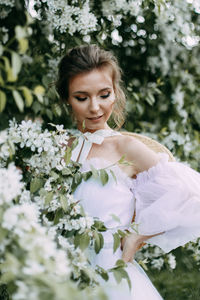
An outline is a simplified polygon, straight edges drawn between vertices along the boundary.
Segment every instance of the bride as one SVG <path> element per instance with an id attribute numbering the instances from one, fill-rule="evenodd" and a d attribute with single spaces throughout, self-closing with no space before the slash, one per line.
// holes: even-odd
<path id="1" fill-rule="evenodd" d="M 117 61 L 113 54 L 100 48 L 96 45 L 83 45 L 72 49 L 60 60 L 56 89 L 60 97 L 68 106 L 76 122 L 79 133 L 78 143 L 72 152 L 72 160 L 81 163 L 81 171 L 85 172 L 93 168 L 106 168 L 114 172 L 116 180 L 110 175 L 107 184 L 103 185 L 93 177 L 86 181 L 82 181 L 74 193 L 75 198 L 80 201 L 85 210 L 92 216 L 100 218 L 105 224 L 108 229 L 104 234 L 104 247 L 99 253 L 90 257 L 92 264 L 101 266 L 106 269 L 113 267 L 118 259 L 123 259 L 127 264 L 126 269 L 129 275 L 132 286 L 131 291 L 125 286 L 125 282 L 119 286 L 111 277 L 107 286 L 109 299 L 114 299 L 150 300 L 163 299 L 143 270 L 133 258 L 137 250 L 143 246 L 144 242 L 159 246 L 166 252 L 186 243 L 191 240 L 200 236 L 200 174 L 181 163 L 168 161 L 168 155 L 154 152 L 141 142 L 132 136 L 123 135 L 120 131 L 111 129 L 107 122 L 111 116 L 119 129 L 123 125 L 125 117 L 125 97 L 121 84 L 121 71 Z M 113 241 L 112 234 L 120 228 L 131 232 L 121 242 L 121 247 L 113 254 Z M 130 226 L 134 213 L 135 221 L 138 225 L 138 232 L 133 231 Z M 130 164 L 121 164 L 117 163 L 123 155 Z M 120 219 L 120 223 L 112 216 L 115 215 Z"/>

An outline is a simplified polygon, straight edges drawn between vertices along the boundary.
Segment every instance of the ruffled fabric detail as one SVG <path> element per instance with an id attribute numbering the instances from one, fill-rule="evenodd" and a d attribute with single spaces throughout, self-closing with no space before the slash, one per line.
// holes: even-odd
<path id="1" fill-rule="evenodd" d="M 158 173 L 159 172 L 164 169 L 164 165 L 168 163 L 169 162 L 169 158 L 168 154 L 164 153 L 157 153 L 157 154 L 160 158 L 159 162 L 154 166 L 153 166 L 147 170 L 144 171 L 137 174 L 137 178 L 136 179 L 132 179 L 132 189 L 136 188 L 138 185 L 142 185 L 146 183 L 149 179 L 153 179 Z"/>
<path id="2" fill-rule="evenodd" d="M 136 199 L 136 207 L 135 205 L 136 214 L 135 221 L 138 225 L 139 234 L 146 235 L 151 235 L 163 232 L 162 234 L 147 240 L 148 243 L 156 245 L 163 249 L 163 251 L 168 252 L 177 247 L 185 244 L 190 241 L 200 237 L 200 174 L 183 163 L 175 162 L 168 162 L 168 156 L 165 154 L 159 154 L 161 158 L 158 163 L 147 171 L 142 172 L 137 175 L 137 178 L 132 180 L 132 190 Z"/>

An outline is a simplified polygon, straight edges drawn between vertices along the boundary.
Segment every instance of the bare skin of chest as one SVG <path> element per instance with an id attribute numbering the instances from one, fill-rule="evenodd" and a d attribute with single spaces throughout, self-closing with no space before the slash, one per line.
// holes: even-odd
<path id="1" fill-rule="evenodd" d="M 95 144 L 93 144 L 91 149 L 88 155 L 87 159 L 90 159 L 96 157 L 100 157 L 110 162 L 110 164 L 114 164 L 118 162 L 124 153 L 120 153 L 120 152 L 117 146 L 117 143 L 115 142 L 118 137 L 108 137 L 110 138 L 106 138 L 101 145 Z M 126 173 L 129 177 L 135 178 L 137 173 L 136 169 L 133 162 L 130 162 L 131 165 L 119 164 L 118 165 L 122 171 Z M 111 140 L 112 138 L 112 142 Z"/>

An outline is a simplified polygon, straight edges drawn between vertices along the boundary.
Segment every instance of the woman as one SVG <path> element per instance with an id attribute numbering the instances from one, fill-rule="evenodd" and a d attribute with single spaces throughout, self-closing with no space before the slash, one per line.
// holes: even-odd
<path id="1" fill-rule="evenodd" d="M 119 131 L 113 130 L 108 126 L 108 121 L 111 115 L 119 130 L 124 121 L 125 96 L 121 87 L 121 72 L 116 59 L 112 53 L 104 50 L 95 45 L 84 45 L 72 49 L 63 57 L 59 65 L 59 73 L 56 87 L 61 99 L 66 102 L 71 110 L 80 134 L 78 144 L 72 153 L 72 160 L 80 162 L 82 172 L 88 171 L 92 165 L 96 168 L 106 168 L 114 172 L 117 179 L 117 183 L 111 175 L 107 184 L 103 185 L 94 178 L 82 182 L 75 191 L 74 197 L 81 201 L 83 207 L 89 214 L 102 220 L 109 229 L 104 235 L 105 247 L 91 260 L 94 265 L 99 265 L 105 269 L 113 267 L 116 261 L 122 258 L 127 264 L 127 271 L 133 284 L 130 292 L 123 290 L 122 286 L 116 291 L 117 284 L 112 281 L 113 287 L 109 291 L 109 299 L 120 299 L 120 291 L 123 291 L 123 298 L 137 300 L 152 299 L 163 299 L 144 272 L 134 259 L 135 252 L 143 245 L 144 241 L 157 245 L 167 252 L 191 240 L 200 236 L 200 174 L 180 163 L 174 162 L 168 162 L 167 154 L 156 154 L 146 146 L 131 136 L 122 135 Z M 119 229 L 129 229 L 134 211 L 135 213 L 135 221 L 138 225 L 138 233 L 133 231 L 122 242 L 122 247 L 113 254 L 113 241 L 112 234 Z M 116 164 L 124 154 L 127 164 Z M 120 223 L 113 216 L 119 217 Z"/>

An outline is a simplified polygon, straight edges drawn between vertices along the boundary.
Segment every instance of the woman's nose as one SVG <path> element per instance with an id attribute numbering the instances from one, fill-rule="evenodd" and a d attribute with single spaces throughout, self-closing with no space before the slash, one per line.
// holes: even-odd
<path id="1" fill-rule="evenodd" d="M 98 100 L 93 98 L 93 99 L 90 100 L 90 107 L 89 108 L 91 112 L 97 112 L 99 109 L 99 104 Z"/>

